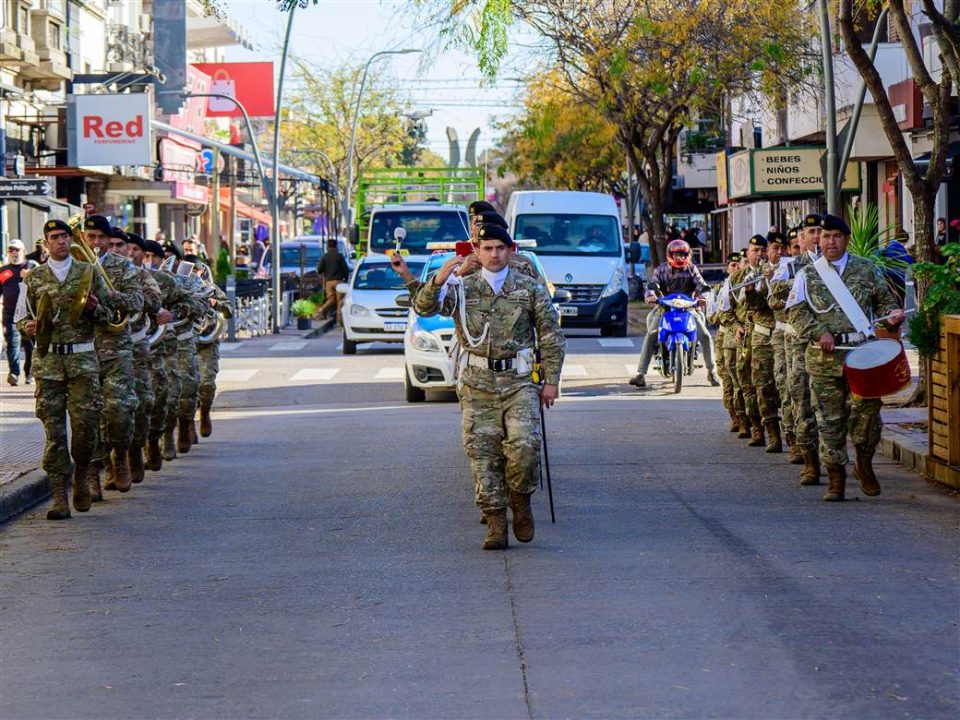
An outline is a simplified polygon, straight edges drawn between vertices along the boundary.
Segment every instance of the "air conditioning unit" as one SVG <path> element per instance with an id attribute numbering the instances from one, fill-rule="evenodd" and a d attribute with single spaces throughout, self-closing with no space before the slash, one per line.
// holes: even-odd
<path id="1" fill-rule="evenodd" d="M 112 62 L 108 64 L 108 72 L 113 73 L 127 72 L 133 70 L 133 64 L 125 61 L 126 62 Z"/>

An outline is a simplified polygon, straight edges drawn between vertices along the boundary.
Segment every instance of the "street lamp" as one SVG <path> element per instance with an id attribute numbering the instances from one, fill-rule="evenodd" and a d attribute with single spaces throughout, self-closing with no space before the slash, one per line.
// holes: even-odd
<path id="1" fill-rule="evenodd" d="M 413 54 L 423 52 L 419 49 L 408 48 L 399 50 L 386 50 L 375 53 L 370 57 L 365 65 L 357 97 L 351 132 L 351 136 L 347 162 L 347 170 L 348 174 L 344 198 L 343 218 L 349 223 L 350 200 L 353 177 L 353 159 L 355 147 L 355 140 L 362 96 L 369 67 L 376 58 L 391 55 Z"/>

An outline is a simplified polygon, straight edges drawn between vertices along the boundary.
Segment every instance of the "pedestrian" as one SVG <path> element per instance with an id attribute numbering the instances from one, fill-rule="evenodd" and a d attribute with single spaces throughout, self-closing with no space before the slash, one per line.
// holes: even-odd
<path id="1" fill-rule="evenodd" d="M 18 386 L 21 370 L 21 349 L 24 358 L 23 371 L 25 384 L 30 385 L 33 381 L 32 374 L 33 342 L 30 336 L 22 333 L 15 327 L 14 318 L 21 291 L 21 284 L 25 275 L 37 264 L 26 260 L 24 243 L 18 239 L 11 239 L 7 246 L 7 263 L 0 267 L 0 289 L 3 306 L 2 312 L 3 336 L 8 366 L 7 382 L 12 386 Z"/>
<path id="2" fill-rule="evenodd" d="M 829 486 L 822 499 L 826 501 L 841 501 L 845 499 L 845 489 L 848 435 L 856 450 L 855 476 L 865 496 L 880 495 L 881 489 L 871 464 L 881 437 L 881 398 L 861 398 L 852 394 L 843 371 L 847 348 L 865 342 L 870 332 L 868 317 L 885 317 L 884 325 L 892 331 L 898 330 L 905 316 L 903 310 L 898 308 L 883 276 L 871 260 L 851 255 L 847 252 L 851 232 L 846 223 L 838 217 L 826 213 L 821 220 L 820 246 L 823 256 L 797 274 L 787 304 L 791 323 L 802 340 L 806 341 L 806 364 L 820 435 L 820 449 L 828 474 Z"/>
<path id="3" fill-rule="evenodd" d="M 459 255 L 448 260 L 416 296 L 414 310 L 421 316 L 443 315 L 454 318 L 458 341 L 463 349 L 458 384 L 462 413 L 462 437 L 476 487 L 476 502 L 484 514 L 487 526 L 483 549 L 504 549 L 508 546 L 507 507 L 513 511 L 513 534 L 519 542 L 531 542 L 535 528 L 530 499 L 538 484 L 541 438 L 540 412 L 555 403 L 565 351 L 565 341 L 559 325 L 559 317 L 544 283 L 519 273 L 507 264 L 512 240 L 507 230 L 496 225 L 482 225 L 477 232 L 476 252 L 483 269 L 463 278 L 452 274 L 466 259 Z M 543 386 L 535 384 L 531 373 L 539 349 Z"/>
<path id="4" fill-rule="evenodd" d="M 26 255 L 27 262 L 32 262 L 38 265 L 45 263 L 47 259 L 47 253 L 44 247 L 44 241 L 41 239 L 36 242 L 34 251 Z"/>
<path id="5" fill-rule="evenodd" d="M 337 325 L 341 327 L 343 323 L 342 314 L 343 296 L 337 292 L 337 285 L 347 280 L 349 276 L 349 269 L 345 259 L 339 251 L 338 242 L 335 238 L 329 238 L 327 242 L 327 250 L 318 263 L 317 268 L 318 274 L 322 276 L 324 285 L 325 300 L 319 311 L 320 317 L 325 317 L 329 309 L 334 309 Z"/>
<path id="6" fill-rule="evenodd" d="M 86 474 L 96 442 L 99 410 L 102 406 L 98 361 L 94 346 L 94 323 L 110 319 L 112 301 L 102 277 L 86 263 L 71 258 L 72 228 L 62 220 L 49 220 L 44 225 L 45 242 L 49 255 L 48 262 L 29 273 L 25 281 L 25 296 L 17 315 L 18 329 L 37 340 L 36 387 L 36 414 L 43 424 L 46 437 L 42 466 L 50 481 L 54 505 L 47 513 L 48 520 L 59 520 L 71 517 L 66 488 L 73 473 L 73 507 L 79 512 L 87 512 L 92 505 Z M 67 420 L 69 415 L 70 443 L 68 449 Z"/>

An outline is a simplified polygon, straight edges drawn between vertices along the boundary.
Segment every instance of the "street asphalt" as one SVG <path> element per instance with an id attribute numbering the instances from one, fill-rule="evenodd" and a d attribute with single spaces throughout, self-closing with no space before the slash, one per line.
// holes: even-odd
<path id="1" fill-rule="evenodd" d="M 124 495 L 108 493 L 106 502 L 63 523 L 47 522 L 43 505 L 0 528 L 0 718 L 955 718 L 960 716 L 960 552 L 956 499 L 882 459 L 877 462 L 883 495 L 865 499 L 854 486 L 848 503 L 822 504 L 819 489 L 798 486 L 798 468 L 736 439 L 702 369 L 679 397 L 662 383 L 643 394 L 625 384 L 640 342 L 601 345 L 598 337 L 571 338 L 563 399 L 546 417 L 558 523 L 550 525 L 545 492 L 534 497 L 538 533 L 533 543 L 487 553 L 459 436 L 459 408 L 448 396 L 413 406 L 402 402 L 402 353 L 382 345 L 345 358 L 332 335 L 293 347 L 247 342 L 226 352 L 213 436 Z"/>

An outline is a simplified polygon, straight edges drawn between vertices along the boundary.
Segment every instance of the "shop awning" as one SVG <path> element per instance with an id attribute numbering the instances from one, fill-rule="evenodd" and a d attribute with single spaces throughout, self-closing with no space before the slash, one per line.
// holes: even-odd
<path id="1" fill-rule="evenodd" d="M 956 165 L 958 156 L 960 156 L 960 141 L 955 141 L 948 144 L 946 152 L 946 167 L 944 175 L 943 182 L 951 179 L 956 176 Z M 913 159 L 920 173 L 925 173 L 929 165 L 932 152 L 927 152 Z"/>

